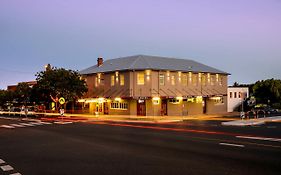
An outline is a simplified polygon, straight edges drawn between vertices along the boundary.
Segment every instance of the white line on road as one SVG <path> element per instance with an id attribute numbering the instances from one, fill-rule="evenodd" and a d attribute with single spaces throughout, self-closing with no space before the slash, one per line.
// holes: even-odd
<path id="1" fill-rule="evenodd" d="M 5 162 L 5 161 L 1 159 L 0 160 L 0 164 L 6 163 Z"/>
<path id="2" fill-rule="evenodd" d="M 7 125 L 1 125 L 1 127 L 10 129 L 14 129 L 15 127 Z"/>
<path id="3" fill-rule="evenodd" d="M 236 144 L 226 143 L 220 143 L 218 144 L 227 146 L 240 147 L 246 147 L 243 145 Z"/>
<path id="4" fill-rule="evenodd" d="M 28 126 L 35 126 L 35 125 L 28 123 L 20 123 L 21 125 Z"/>
<path id="5" fill-rule="evenodd" d="M 250 139 L 259 140 L 272 141 L 281 142 L 281 139 L 277 138 L 273 138 L 259 137 L 244 136 L 236 136 L 237 138 Z"/>
<path id="6" fill-rule="evenodd" d="M 55 122 L 53 123 L 60 124 L 70 124 L 74 122 L 69 122 L 57 121 L 59 122 Z"/>
<path id="7" fill-rule="evenodd" d="M 30 124 L 37 125 L 43 125 L 43 123 L 35 122 L 30 122 Z"/>
<path id="8" fill-rule="evenodd" d="M 14 174 L 9 174 L 12 175 L 22 175 L 19 173 L 12 173 Z"/>
<path id="9" fill-rule="evenodd" d="M 49 125 L 53 123 L 48 122 L 44 122 L 40 121 L 39 123 L 45 124 Z"/>
<path id="10" fill-rule="evenodd" d="M 25 127 L 25 126 L 18 124 L 10 124 L 11 126 L 18 127 Z"/>
<path id="11" fill-rule="evenodd" d="M 10 171 L 14 169 L 13 167 L 9 165 L 4 165 L 6 166 L 1 166 L 1 169 L 4 171 Z"/>

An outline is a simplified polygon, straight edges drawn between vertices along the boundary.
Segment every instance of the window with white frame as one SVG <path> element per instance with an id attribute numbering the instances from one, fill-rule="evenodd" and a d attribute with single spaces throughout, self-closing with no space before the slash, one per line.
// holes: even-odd
<path id="1" fill-rule="evenodd" d="M 111 75 L 111 86 L 114 86 L 115 84 L 115 79 L 114 75 Z"/>
<path id="2" fill-rule="evenodd" d="M 128 103 L 124 102 L 111 102 L 110 107 L 112 109 L 127 110 L 128 108 Z"/>
<path id="3" fill-rule="evenodd" d="M 137 73 L 137 84 L 140 85 L 144 85 L 145 79 L 145 77 L 144 72 L 139 72 L 141 73 Z"/>
<path id="4" fill-rule="evenodd" d="M 159 74 L 159 85 L 165 85 L 165 75 L 163 74 Z"/>
<path id="5" fill-rule="evenodd" d="M 120 74 L 120 86 L 123 86 L 124 84 L 125 79 L 123 74 Z"/>

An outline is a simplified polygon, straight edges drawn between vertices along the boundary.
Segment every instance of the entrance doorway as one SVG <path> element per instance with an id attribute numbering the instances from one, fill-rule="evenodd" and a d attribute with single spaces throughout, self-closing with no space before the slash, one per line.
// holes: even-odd
<path id="1" fill-rule="evenodd" d="M 161 106 L 161 115 L 166 116 L 167 114 L 167 99 L 162 99 Z"/>
<path id="2" fill-rule="evenodd" d="M 107 115 L 109 114 L 109 110 L 108 103 L 106 102 L 104 102 L 104 114 Z"/>
<path id="3" fill-rule="evenodd" d="M 96 107 L 95 114 L 103 114 L 103 103 L 96 103 Z"/>
<path id="4" fill-rule="evenodd" d="M 145 100 L 140 99 L 138 100 L 137 101 L 137 115 L 142 116 L 146 116 L 146 105 Z"/>

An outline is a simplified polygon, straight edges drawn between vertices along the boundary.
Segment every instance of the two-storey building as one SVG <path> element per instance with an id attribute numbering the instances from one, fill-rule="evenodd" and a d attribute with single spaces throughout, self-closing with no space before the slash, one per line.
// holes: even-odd
<path id="1" fill-rule="evenodd" d="M 124 57 L 103 61 L 102 57 L 97 59 L 97 64 L 80 72 L 87 83 L 89 91 L 84 98 L 79 100 L 83 105 L 85 112 L 95 114 L 109 114 L 118 115 L 122 114 L 131 115 L 169 115 L 178 116 L 194 114 L 213 113 L 227 112 L 227 79 L 228 73 L 197 62 L 192 60 L 170 58 L 164 57 L 141 55 L 135 56 Z"/>

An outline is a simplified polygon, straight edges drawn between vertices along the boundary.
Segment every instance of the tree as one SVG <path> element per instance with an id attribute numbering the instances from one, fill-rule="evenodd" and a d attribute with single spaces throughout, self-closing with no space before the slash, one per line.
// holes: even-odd
<path id="1" fill-rule="evenodd" d="M 18 84 L 15 92 L 17 99 L 18 102 L 23 103 L 26 105 L 27 102 L 29 102 L 31 93 L 31 89 L 32 89 L 27 83 L 23 82 L 24 83 L 20 83 Z"/>
<path id="2" fill-rule="evenodd" d="M 275 103 L 281 103 L 281 80 L 269 79 L 266 80 L 258 81 L 254 84 L 253 88 L 253 92 L 256 99 L 258 103 L 270 104 Z"/>
<path id="3" fill-rule="evenodd" d="M 57 101 L 60 97 L 64 97 L 67 103 L 68 102 L 75 102 L 77 99 L 82 97 L 84 93 L 88 91 L 85 80 L 82 79 L 80 74 L 76 71 L 71 70 L 67 70 L 63 68 L 57 68 L 49 67 L 46 71 L 42 71 L 37 73 L 36 75 L 37 85 L 33 88 L 36 88 L 35 92 L 36 91 L 41 93 L 41 94 L 39 98 L 47 100 L 47 102 L 53 101 L 57 102 Z"/>
<path id="4" fill-rule="evenodd" d="M 15 97 L 15 93 L 11 91 L 4 90 L 0 90 L 0 106 L 2 106 L 2 107 L 6 105 L 7 102 L 11 102 L 13 101 Z"/>

